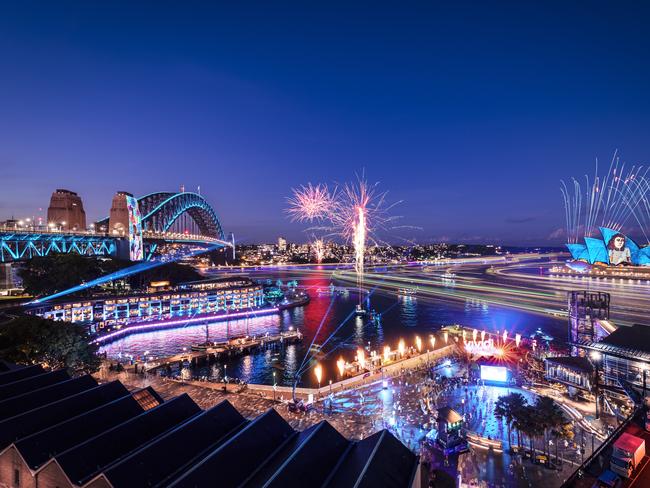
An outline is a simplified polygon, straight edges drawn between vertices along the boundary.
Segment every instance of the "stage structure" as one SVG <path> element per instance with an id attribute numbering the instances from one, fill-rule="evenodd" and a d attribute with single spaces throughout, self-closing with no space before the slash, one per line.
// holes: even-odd
<path id="1" fill-rule="evenodd" d="M 571 291 L 568 297 L 569 325 L 569 335 L 568 339 L 569 343 L 575 343 L 581 341 L 598 341 L 610 333 L 613 329 L 613 325 L 609 322 L 610 308 L 610 294 L 603 292 L 581 291 Z"/>

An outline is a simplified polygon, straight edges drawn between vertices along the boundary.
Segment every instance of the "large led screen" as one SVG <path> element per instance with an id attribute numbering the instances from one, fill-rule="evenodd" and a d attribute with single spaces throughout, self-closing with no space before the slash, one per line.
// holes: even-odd
<path id="1" fill-rule="evenodd" d="M 481 379 L 485 381 L 498 382 L 507 382 L 508 378 L 508 370 L 506 367 L 481 365 Z"/>
<path id="2" fill-rule="evenodd" d="M 139 209 L 138 203 L 136 198 L 127 195 L 126 198 L 129 221 L 129 255 L 131 261 L 140 261 L 144 259 L 144 254 L 142 234 L 142 228 L 141 215 Z"/>

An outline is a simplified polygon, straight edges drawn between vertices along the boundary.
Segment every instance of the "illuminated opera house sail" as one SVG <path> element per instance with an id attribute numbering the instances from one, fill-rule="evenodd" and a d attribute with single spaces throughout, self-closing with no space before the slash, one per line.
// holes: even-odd
<path id="1" fill-rule="evenodd" d="M 635 241 L 618 231 L 604 227 L 599 227 L 601 238 L 587 237 L 584 238 L 584 244 L 574 243 L 570 243 L 566 245 L 572 257 L 575 261 L 579 261 L 593 265 L 620 266 L 650 266 L 650 246 L 640 247 Z"/>

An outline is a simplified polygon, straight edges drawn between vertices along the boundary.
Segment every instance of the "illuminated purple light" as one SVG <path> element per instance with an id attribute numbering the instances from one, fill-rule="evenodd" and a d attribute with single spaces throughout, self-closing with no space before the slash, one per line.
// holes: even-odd
<path id="1" fill-rule="evenodd" d="M 269 315 L 268 314 L 279 312 L 280 308 L 272 308 L 261 311 L 240 312 L 223 315 L 219 315 L 211 317 L 202 317 L 153 323 L 129 327 L 116 331 L 96 339 L 92 342 L 99 344 L 111 339 L 128 333 L 129 334 L 133 332 L 175 325 L 212 321 L 215 322 L 236 317 Z"/>

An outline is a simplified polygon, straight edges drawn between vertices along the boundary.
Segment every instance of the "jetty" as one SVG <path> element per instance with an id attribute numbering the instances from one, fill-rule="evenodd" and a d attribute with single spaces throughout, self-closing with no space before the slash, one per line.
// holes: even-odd
<path id="1" fill-rule="evenodd" d="M 275 345 L 281 345 L 294 343 L 302 341 L 304 335 L 296 329 L 272 335 L 268 334 L 257 336 L 249 336 L 233 338 L 220 342 L 214 342 L 193 346 L 192 350 L 185 351 L 178 354 L 145 362 L 142 366 L 146 372 L 154 372 L 160 369 L 177 366 L 181 367 L 185 364 L 195 366 L 250 353 L 259 349 Z"/>

